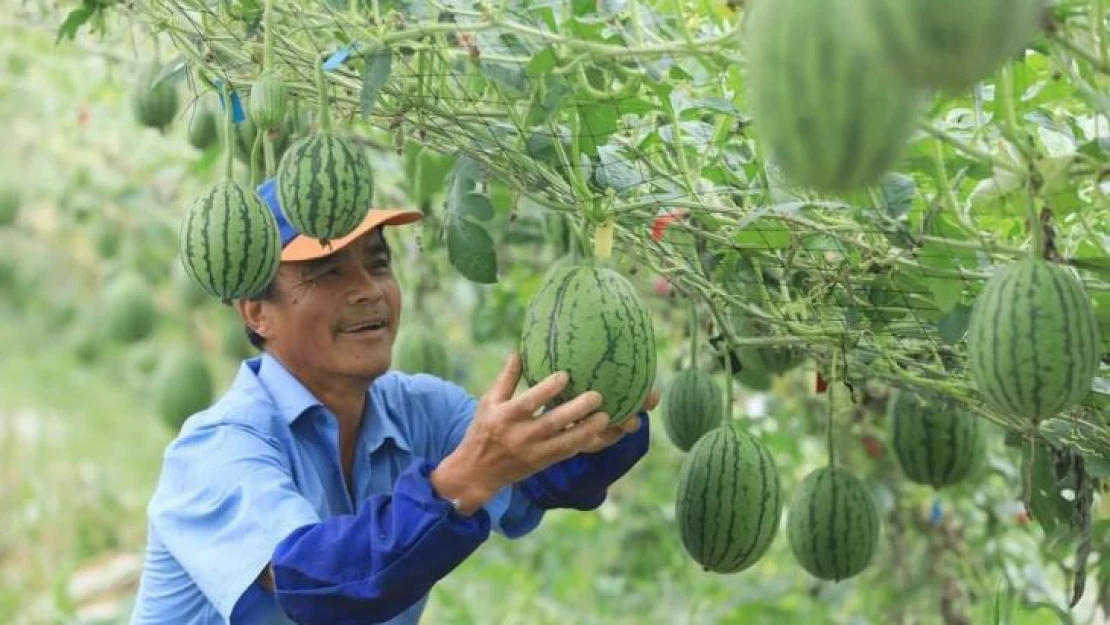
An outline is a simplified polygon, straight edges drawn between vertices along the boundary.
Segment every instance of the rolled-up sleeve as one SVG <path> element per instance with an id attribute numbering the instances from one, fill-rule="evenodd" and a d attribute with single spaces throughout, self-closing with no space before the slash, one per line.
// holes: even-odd
<path id="1" fill-rule="evenodd" d="M 279 447 L 264 435 L 243 425 L 222 424 L 201 427 L 185 433 L 166 450 L 161 478 L 148 511 L 151 522 L 169 551 L 213 604 L 226 622 L 230 622 L 235 605 L 271 559 L 275 547 L 296 529 L 320 520 L 312 505 L 297 492 Z"/>

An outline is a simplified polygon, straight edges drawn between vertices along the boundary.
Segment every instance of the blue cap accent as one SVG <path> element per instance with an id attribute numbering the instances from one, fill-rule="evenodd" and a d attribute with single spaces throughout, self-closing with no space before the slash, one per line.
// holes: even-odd
<path id="1" fill-rule="evenodd" d="M 264 204 L 268 207 L 275 218 L 278 225 L 281 241 L 283 250 L 290 242 L 301 234 L 296 228 L 291 225 L 285 217 L 282 210 L 278 199 L 275 178 L 270 178 L 258 186 L 257 191 Z"/>

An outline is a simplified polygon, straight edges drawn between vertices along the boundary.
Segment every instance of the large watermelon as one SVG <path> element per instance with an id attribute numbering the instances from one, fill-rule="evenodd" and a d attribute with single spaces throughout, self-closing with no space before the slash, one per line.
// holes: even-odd
<path id="1" fill-rule="evenodd" d="M 952 93 L 964 92 L 978 81 L 990 76 L 1008 59 L 1017 58 L 1023 46 L 1028 44 L 1036 34 L 1044 6 L 1043 0 L 865 0 L 865 4 L 895 69 L 907 80 L 921 87 L 936 88 Z"/>
<path id="2" fill-rule="evenodd" d="M 900 79 L 882 53 L 878 39 L 865 24 L 858 0 L 756 0 L 748 18 L 746 43 L 748 101 L 754 121 L 753 131 L 773 161 L 789 180 L 817 191 L 835 193 L 854 191 L 878 182 L 900 156 L 921 111 L 921 93 Z"/>
<path id="3" fill-rule="evenodd" d="M 672 379 L 663 398 L 665 432 L 676 447 L 685 452 L 690 450 L 697 440 L 721 423 L 725 410 L 720 387 L 709 373 L 695 368 L 688 368 L 678 372 Z"/>
<path id="4" fill-rule="evenodd" d="M 683 461 L 679 474 L 676 501 L 676 520 L 684 549 L 704 570 L 719 573 L 735 573 L 749 568 L 761 559 L 771 546 L 779 530 L 783 505 L 780 477 L 772 456 L 758 438 L 726 424 L 707 433 L 697 441 Z"/>
<path id="5" fill-rule="evenodd" d="M 1102 342 L 1093 306 L 1081 283 L 1068 268 L 1040 259 L 1026 258 L 1001 268 L 989 278 L 974 304 L 968 327 L 968 362 L 972 379 L 987 406 L 1001 415 L 1037 423 L 1081 402 L 1091 390 L 1098 367 Z"/>
<path id="6" fill-rule="evenodd" d="M 276 172 L 277 193 L 286 218 L 300 233 L 323 242 L 349 235 L 365 218 L 373 200 L 374 178 L 368 158 L 358 145 L 336 134 L 328 132 L 320 132 L 297 140 L 281 158 Z"/>
<path id="7" fill-rule="evenodd" d="M 982 419 L 963 409 L 955 402 L 934 393 L 911 392 L 903 389 L 895 391 L 889 402 L 889 415 L 891 426 L 891 445 L 903 472 L 910 481 L 939 489 L 962 482 L 980 468 L 985 459 L 985 436 Z"/>
<path id="8" fill-rule="evenodd" d="M 445 379 L 452 379 L 452 371 L 449 355 L 445 347 L 441 336 L 427 329 L 429 326 L 415 325 L 399 331 L 394 350 L 393 369 L 409 373 L 426 373 Z"/>
<path id="9" fill-rule="evenodd" d="M 651 315 L 634 286 L 623 276 L 609 268 L 587 261 L 565 264 L 548 272 L 526 310 L 520 350 L 524 377 L 531 386 L 557 371 L 566 371 L 571 377 L 563 392 L 555 398 L 554 403 L 562 403 L 590 390 L 598 391 L 604 398 L 599 410 L 609 415 L 612 424 L 622 423 L 641 410 L 654 382 L 656 373 L 656 344 Z"/>
<path id="10" fill-rule="evenodd" d="M 802 568 L 815 577 L 821 579 L 839 581 L 853 577 L 863 571 L 870 563 L 878 545 L 880 530 L 880 518 L 876 505 L 863 483 L 845 469 L 838 467 L 823 467 L 810 472 L 795 488 L 788 510 L 787 532 L 793 555 Z"/>
<path id="11" fill-rule="evenodd" d="M 208 294 L 221 299 L 249 298 L 263 292 L 276 276 L 280 260 L 280 235 L 275 217 L 256 195 L 235 182 L 227 179 L 214 185 L 194 200 L 182 221 L 179 236 L 179 251 L 186 273 Z"/>

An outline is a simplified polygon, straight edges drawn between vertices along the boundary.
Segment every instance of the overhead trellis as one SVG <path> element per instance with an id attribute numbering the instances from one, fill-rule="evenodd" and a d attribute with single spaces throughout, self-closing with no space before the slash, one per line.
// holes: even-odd
<path id="1" fill-rule="evenodd" d="M 933 96 L 901 158 L 879 185 L 842 195 L 818 194 L 792 182 L 766 160 L 766 149 L 754 137 L 745 88 L 745 2 L 602 0 L 480 2 L 465 0 L 273 2 L 134 0 L 117 7 L 174 43 L 163 74 L 187 77 L 196 94 L 230 84 L 243 111 L 252 84 L 267 64 L 288 86 L 300 118 L 291 128 L 308 128 L 322 83 L 328 90 L 334 124 L 404 154 L 413 144 L 456 159 L 444 205 L 437 206 L 452 263 L 461 274 L 481 284 L 497 280 L 495 251 L 482 194 L 499 185 L 566 219 L 584 249 L 610 234 L 622 266 L 658 272 L 695 301 L 711 335 L 737 346 L 780 347 L 813 357 L 825 373 L 841 362 L 849 379 L 873 379 L 945 393 L 1014 433 L 1029 434 L 1026 424 L 985 408 L 966 374 L 965 335 L 971 306 L 993 268 L 1025 256 L 1038 240 L 1050 258 L 1076 267 L 1097 308 L 1104 343 L 1110 342 L 1110 118 L 1110 54 L 1104 2 L 1061 2 L 1045 15 L 1045 27 L 1024 59 L 1008 64 L 966 94 Z M 1110 463 L 1110 346 L 1104 345 L 1103 374 L 1085 403 L 1040 425 L 1040 433 Z"/>

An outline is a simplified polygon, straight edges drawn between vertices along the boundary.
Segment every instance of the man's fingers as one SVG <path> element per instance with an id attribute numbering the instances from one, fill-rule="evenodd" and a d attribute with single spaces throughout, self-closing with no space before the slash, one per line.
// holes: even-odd
<path id="1" fill-rule="evenodd" d="M 593 414 L 577 422 L 575 426 L 564 430 L 550 439 L 537 443 L 538 449 L 545 455 L 553 454 L 557 456 L 556 461 L 570 457 L 585 449 L 605 431 L 609 423 L 609 416 L 605 413 L 593 413 Z"/>
<path id="2" fill-rule="evenodd" d="M 660 394 L 658 390 L 652 389 L 649 394 L 644 403 L 643 410 L 647 411 L 651 411 L 658 405 L 660 398 Z"/>
<path id="3" fill-rule="evenodd" d="M 569 380 L 568 375 L 564 372 L 555 372 L 511 400 L 513 412 L 522 417 L 532 417 L 538 409 L 546 404 L 564 389 Z"/>
<path id="4" fill-rule="evenodd" d="M 548 437 L 558 435 L 561 431 L 592 414 L 602 403 L 602 396 L 594 390 L 582 394 L 569 401 L 562 404 L 542 415 L 537 422 L 537 426 Z"/>
<path id="5" fill-rule="evenodd" d="M 518 353 L 514 351 L 509 356 L 503 368 L 486 395 L 496 403 L 500 403 L 510 399 L 519 381 L 522 368 L 520 358 Z"/>

